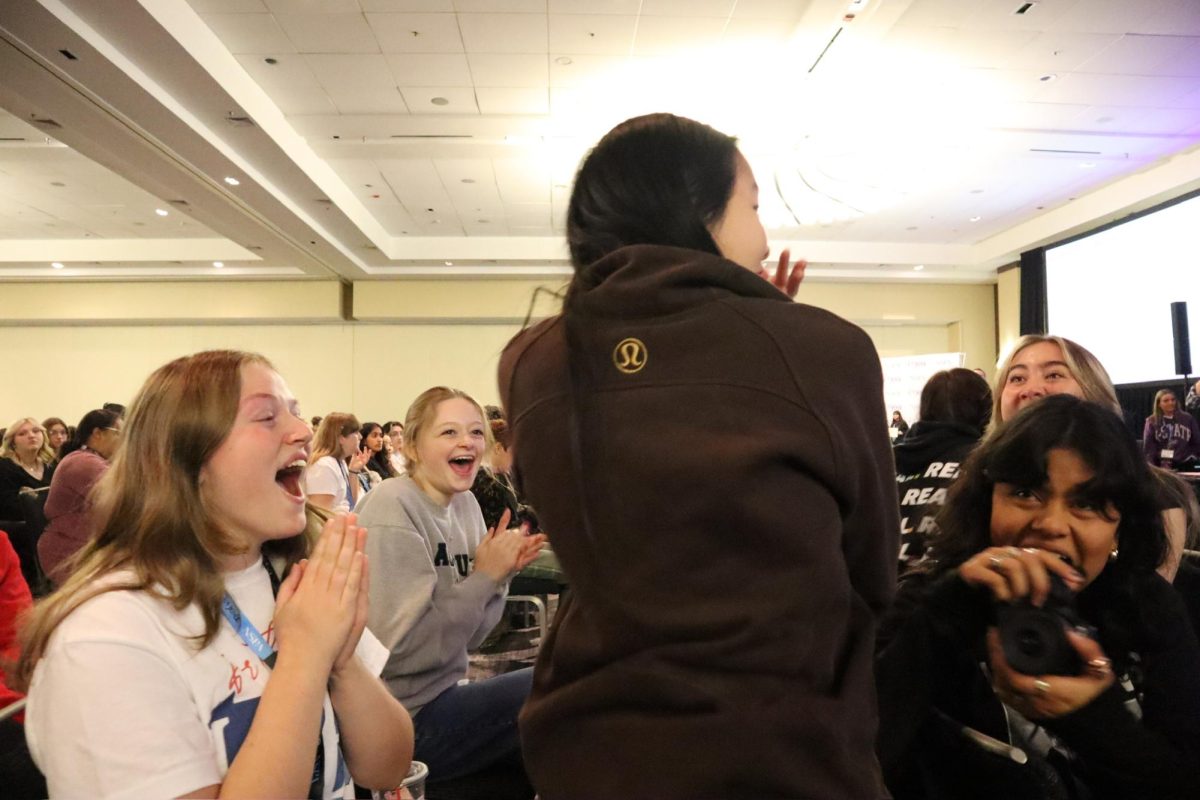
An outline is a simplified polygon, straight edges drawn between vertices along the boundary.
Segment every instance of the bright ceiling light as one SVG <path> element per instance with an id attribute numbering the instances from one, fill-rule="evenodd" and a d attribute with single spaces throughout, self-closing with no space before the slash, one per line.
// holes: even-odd
<path id="1" fill-rule="evenodd" d="M 915 271 L 923 271 L 925 267 L 924 266 L 923 264 L 918 264 L 913 267 L 914 272 Z"/>
<path id="2" fill-rule="evenodd" d="M 167 217 L 169 212 L 164 209 L 160 208 L 156 208 L 155 211 L 156 214 L 161 217 Z"/>
<path id="3" fill-rule="evenodd" d="M 63 263 L 57 261 L 52 263 L 51 265 L 53 269 L 63 269 L 64 267 Z"/>
<path id="4" fill-rule="evenodd" d="M 240 185 L 240 181 L 236 178 L 231 176 L 227 176 L 223 179 L 225 183 L 231 186 L 236 186 Z"/>
<path id="5" fill-rule="evenodd" d="M 213 261 L 212 264 L 214 268 L 223 268 L 225 264 L 221 261 Z"/>
<path id="6" fill-rule="evenodd" d="M 980 216 L 972 216 L 969 221 L 973 223 L 979 221 L 983 218 Z"/>

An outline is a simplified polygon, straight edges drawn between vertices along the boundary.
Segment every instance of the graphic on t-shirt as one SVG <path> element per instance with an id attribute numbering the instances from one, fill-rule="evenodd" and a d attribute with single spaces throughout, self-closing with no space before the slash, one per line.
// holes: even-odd
<path id="1" fill-rule="evenodd" d="M 441 542 L 437 544 L 437 549 L 433 560 L 434 567 L 450 566 L 451 562 L 447 552 L 447 547 L 445 542 Z M 465 554 L 455 554 L 453 558 L 455 566 L 460 576 L 465 578 L 469 575 L 470 569 L 470 557 Z"/>

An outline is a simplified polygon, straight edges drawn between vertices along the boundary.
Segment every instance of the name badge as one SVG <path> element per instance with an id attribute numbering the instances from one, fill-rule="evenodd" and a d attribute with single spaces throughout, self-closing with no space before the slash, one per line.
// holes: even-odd
<path id="1" fill-rule="evenodd" d="M 1173 449 L 1164 449 L 1160 451 L 1160 458 L 1163 460 L 1172 460 L 1174 456 L 1174 452 Z"/>

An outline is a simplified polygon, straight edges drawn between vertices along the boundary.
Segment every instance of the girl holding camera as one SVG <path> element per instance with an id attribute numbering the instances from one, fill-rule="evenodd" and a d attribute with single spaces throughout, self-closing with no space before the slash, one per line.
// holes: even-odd
<path id="1" fill-rule="evenodd" d="M 881 631 L 876 669 L 881 711 L 880 756 L 894 797 L 1077 798 L 1200 797 L 1200 650 L 1179 598 L 1155 571 L 1168 550 L 1152 477 L 1119 419 L 1107 410 L 1066 394 L 1048 398 L 1015 415 L 969 459 L 947 502 L 928 565 L 905 580 L 893 610 Z M 1071 666 L 1019 672 L 1011 662 L 1053 650 L 1056 643 L 1070 656 Z M 997 610 L 1017 606 L 1040 618 L 1006 640 L 996 626 Z"/>

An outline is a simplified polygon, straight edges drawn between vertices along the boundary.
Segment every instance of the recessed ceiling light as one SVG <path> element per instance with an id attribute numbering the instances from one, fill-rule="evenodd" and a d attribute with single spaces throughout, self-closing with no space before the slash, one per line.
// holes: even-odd
<path id="1" fill-rule="evenodd" d="M 462 180 L 461 178 L 461 183 L 466 184 L 473 184 L 477 181 L 471 178 L 463 178 Z"/>
<path id="2" fill-rule="evenodd" d="M 264 63 L 271 65 L 276 65 L 278 62 L 277 58 L 271 57 L 264 58 Z"/>
<path id="3" fill-rule="evenodd" d="M 167 217 L 169 212 L 164 209 L 156 208 L 155 211 L 156 214 L 161 217 Z"/>
<path id="4" fill-rule="evenodd" d="M 1054 81 L 1057 77 L 1057 75 L 1053 73 L 1048 73 L 1040 76 L 1038 79 L 1041 82 L 1049 82 Z"/>
<path id="5" fill-rule="evenodd" d="M 453 262 L 451 261 L 445 261 L 444 264 L 446 266 L 453 266 Z"/>
<path id="6" fill-rule="evenodd" d="M 1097 165 L 1093 162 L 1081 162 L 1078 166 L 1082 169 L 1092 169 Z"/>
<path id="7" fill-rule="evenodd" d="M 49 183 L 51 186 L 60 187 L 64 187 L 67 185 L 63 182 L 59 181 L 53 181 Z"/>
<path id="8" fill-rule="evenodd" d="M 924 265 L 922 264 L 918 264 L 913 267 L 914 272 L 915 271 L 923 271 L 924 267 Z"/>
<path id="9" fill-rule="evenodd" d="M 236 186 L 240 185 L 240 181 L 236 178 L 231 176 L 227 176 L 223 179 L 225 183 L 231 186 Z"/>
<path id="10" fill-rule="evenodd" d="M 566 56 L 560 56 L 554 59 L 555 63 L 563 66 L 570 65 L 574 62 L 570 57 Z"/>
<path id="11" fill-rule="evenodd" d="M 225 264 L 221 261 L 213 261 L 212 264 L 214 268 L 223 268 Z"/>
<path id="12" fill-rule="evenodd" d="M 977 222 L 981 220 L 983 218 L 980 216 L 972 216 L 969 221 L 972 222 Z"/>
<path id="13" fill-rule="evenodd" d="M 64 267 L 63 263 L 59 262 L 55 261 L 57 262 L 52 262 L 51 266 L 55 269 L 63 269 Z"/>
<path id="14" fill-rule="evenodd" d="M 441 96 L 436 96 L 430 99 L 431 104 L 438 106 L 444 106 L 449 105 L 450 101 L 446 98 Z"/>

